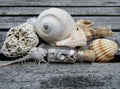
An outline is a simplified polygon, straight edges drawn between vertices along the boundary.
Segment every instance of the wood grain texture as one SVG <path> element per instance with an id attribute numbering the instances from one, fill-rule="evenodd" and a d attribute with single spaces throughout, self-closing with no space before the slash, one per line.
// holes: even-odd
<path id="1" fill-rule="evenodd" d="M 107 16 L 103 17 L 104 16 L 84 16 L 78 17 L 80 16 L 75 16 L 73 17 L 75 20 L 76 21 L 80 19 L 84 19 L 85 20 L 89 19 L 89 20 L 93 21 L 94 25 L 95 28 L 101 26 L 109 26 L 114 30 L 120 30 L 120 17 L 118 16 L 119 17 L 109 16 L 111 17 Z M 0 29 L 5 30 L 3 29 L 8 29 L 12 27 L 22 23 L 26 21 L 28 19 L 32 17 L 38 17 L 36 16 L 0 16 Z"/>
<path id="2" fill-rule="evenodd" d="M 47 64 L 49 63 L 38 65 L 39 64 L 29 63 L 28 64 L 24 64 L 22 65 L 18 64 L 5 67 L 0 67 L 0 89 L 119 89 L 120 87 L 120 69 L 119 71 L 120 64 L 118 63 L 94 63 L 90 64 L 80 63 L 82 64 L 77 63 L 73 65 L 71 64 Z"/>
<path id="3" fill-rule="evenodd" d="M 120 6 L 120 0 L 56 0 L 58 1 L 54 0 L 0 0 L 0 6 Z"/>
<path id="4" fill-rule="evenodd" d="M 72 15 L 76 16 L 77 14 L 77 16 L 80 15 L 80 16 L 85 15 L 85 16 L 89 15 L 100 16 L 100 15 L 104 16 L 108 15 L 107 16 L 111 15 L 109 16 L 113 15 L 111 16 L 120 16 L 120 7 L 58 7 L 61 9 L 65 10 Z M 18 15 L 16 16 L 23 15 L 27 15 L 25 16 L 30 15 L 39 15 L 42 11 L 47 9 L 51 7 L 0 7 L 0 15 L 4 16 L 11 15 Z"/>
<path id="5" fill-rule="evenodd" d="M 25 22 L 28 18 L 37 17 L 39 13 L 48 8 L 55 7 L 63 9 L 67 11 L 72 15 L 75 20 L 76 21 L 80 19 L 88 19 L 93 21 L 94 23 L 94 28 L 101 26 L 111 26 L 112 30 L 116 31 L 113 36 L 114 37 L 105 37 L 114 41 L 118 44 L 119 48 L 119 49 L 115 56 L 114 60 L 109 61 L 113 63 L 75 63 L 74 65 L 70 64 L 51 64 L 49 63 L 38 65 L 33 62 L 27 62 L 27 64 L 19 65 L 19 64 L 7 66 L 8 67 L 0 67 L 0 89 L 49 89 L 47 88 L 54 89 L 59 89 L 57 88 L 64 89 L 112 89 L 119 89 L 120 87 L 120 72 L 119 68 L 120 64 L 120 33 L 120 0 L 0 0 L 0 48 L 1 50 L 2 45 L 5 40 L 7 31 L 12 27 L 21 24 Z M 6 63 L 5 62 L 5 60 L 10 61 L 13 59 L 9 58 L 3 55 L 0 50 L 0 52 L 0 64 Z"/>
<path id="6" fill-rule="evenodd" d="M 5 32 L 0 32 L 0 50 L 6 38 L 6 32 L 4 31 Z"/>

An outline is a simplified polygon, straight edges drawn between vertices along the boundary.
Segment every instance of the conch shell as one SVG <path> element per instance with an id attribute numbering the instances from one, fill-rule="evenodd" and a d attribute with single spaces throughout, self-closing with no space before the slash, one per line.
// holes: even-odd
<path id="1" fill-rule="evenodd" d="M 93 41 L 90 45 L 89 49 L 94 51 L 95 53 L 96 58 L 95 61 L 98 62 L 106 62 L 111 60 L 115 57 L 114 56 L 118 49 L 118 47 L 117 43 L 114 42 L 114 41 L 106 39 L 97 39 Z"/>
<path id="2" fill-rule="evenodd" d="M 13 27 L 7 32 L 7 36 L 5 41 L 2 47 L 2 52 L 5 56 L 10 57 L 14 57 L 23 56 L 23 54 L 28 53 L 26 52 L 30 51 L 31 48 L 36 46 L 39 42 L 39 40 L 36 34 L 35 35 L 35 30 L 33 26 L 32 25 L 27 23 L 24 23 L 18 26 L 14 27 Z"/>
<path id="3" fill-rule="evenodd" d="M 70 15 L 70 14 L 63 10 L 56 8 L 51 8 L 49 9 L 48 9 L 42 12 L 38 17 L 35 24 L 34 23 L 35 30 L 36 28 L 37 33 L 42 39 L 50 44 L 50 45 L 55 46 L 67 46 L 73 48 L 77 46 L 85 46 L 86 44 L 86 40 L 87 42 L 85 35 L 85 34 L 80 28 L 79 31 L 77 31 L 75 23 L 73 19 Z"/>

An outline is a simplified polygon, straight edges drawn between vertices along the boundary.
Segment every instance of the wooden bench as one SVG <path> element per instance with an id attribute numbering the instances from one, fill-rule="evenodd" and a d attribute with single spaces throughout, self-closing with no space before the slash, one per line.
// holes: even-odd
<path id="1" fill-rule="evenodd" d="M 48 64 L 50 63 L 40 65 L 31 63 L 32 62 L 25 64 L 21 65 L 17 64 L 5 67 L 1 67 L 0 70 L 0 89 L 87 89 L 85 88 L 92 89 L 104 89 L 102 88 L 109 89 L 113 88 L 115 89 L 119 89 L 120 85 L 120 69 L 119 71 L 120 63 L 119 65 L 120 59 L 120 0 L 0 0 L 0 49 L 2 46 L 6 36 L 6 32 L 12 27 L 20 24 L 24 22 L 29 18 L 33 17 L 37 17 L 43 10 L 53 7 L 55 7 L 63 9 L 69 12 L 75 20 L 76 21 L 80 19 L 88 19 L 93 21 L 94 23 L 94 28 L 101 26 L 111 26 L 112 29 L 115 33 L 113 37 L 107 37 L 117 42 L 119 46 L 119 49 L 116 55 L 114 60 L 109 63 L 94 63 L 88 64 L 84 63 L 68 64 Z M 10 60 L 1 54 L 0 55 L 0 60 L 2 60 L 0 63 L 4 60 Z"/>

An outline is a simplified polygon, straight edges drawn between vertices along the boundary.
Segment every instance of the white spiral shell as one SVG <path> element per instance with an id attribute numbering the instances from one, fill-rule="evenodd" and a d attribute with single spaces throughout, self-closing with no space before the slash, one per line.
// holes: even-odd
<path id="1" fill-rule="evenodd" d="M 71 16 L 70 15 L 70 14 L 65 11 L 61 9 L 55 8 L 51 8 L 49 9 L 48 9 L 42 12 L 38 17 L 34 26 L 36 30 L 38 35 L 44 40 L 50 44 L 54 46 L 57 45 L 57 42 L 61 41 L 70 37 L 72 33 L 74 33 L 76 31 L 76 27 L 75 22 Z M 58 43 L 58 47 L 59 46 L 62 44 L 64 46 L 66 46 L 67 43 L 71 43 L 69 42 L 61 42 L 63 43 Z M 80 40 L 80 37 L 79 38 Z"/>
<path id="2" fill-rule="evenodd" d="M 100 62 L 106 62 L 111 60 L 115 57 L 114 56 L 118 49 L 118 47 L 117 43 L 114 42 L 114 41 L 106 39 L 98 39 L 94 40 L 90 45 L 90 48 L 88 49 L 93 50 L 94 50 L 96 58 L 95 61 Z"/>

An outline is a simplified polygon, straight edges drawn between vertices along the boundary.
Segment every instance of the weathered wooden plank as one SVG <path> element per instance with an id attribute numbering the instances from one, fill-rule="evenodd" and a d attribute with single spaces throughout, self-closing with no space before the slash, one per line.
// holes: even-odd
<path id="1" fill-rule="evenodd" d="M 107 17 L 103 16 L 104 17 L 100 16 L 87 16 L 83 17 L 76 17 L 74 18 L 75 20 L 76 21 L 80 19 L 88 20 L 88 19 L 92 21 L 94 24 L 94 28 L 96 28 L 102 26 L 110 26 L 111 28 L 111 29 L 120 31 L 120 17 L 114 17 L 110 16 L 112 17 L 106 16 Z"/>
<path id="2" fill-rule="evenodd" d="M 58 7 L 67 11 L 72 15 L 100 15 L 98 16 L 103 15 L 120 15 L 120 7 Z M 36 15 L 40 14 L 43 10 L 50 8 L 51 7 L 0 7 L 0 15 L 4 15 L 2 16 L 7 15 Z"/>
<path id="3" fill-rule="evenodd" d="M 2 31 L 4 32 L 0 32 L 0 50 L 6 38 L 6 32 Z"/>
<path id="4" fill-rule="evenodd" d="M 119 24 L 120 20 L 120 18 L 118 15 L 117 17 L 111 16 L 107 17 L 109 16 L 103 16 L 105 17 L 101 16 L 78 16 L 80 17 L 74 16 L 76 17 L 72 17 L 76 20 L 74 21 L 81 19 L 88 19 L 94 22 L 95 24 L 94 23 L 95 27 L 94 25 L 95 28 L 101 26 L 112 26 L 110 27 L 114 30 L 115 29 L 119 30 L 120 28 L 120 22 Z M 8 29 L 13 26 L 15 26 L 24 22 L 29 18 L 33 17 L 35 16 L 14 16 L 16 17 L 12 16 L 6 16 L 8 17 L 1 16 L 0 19 L 0 29 Z M 35 17 L 37 17 L 36 15 Z"/>
<path id="5" fill-rule="evenodd" d="M 118 63 L 97 63 L 87 64 L 83 63 L 79 64 L 57 64 L 41 64 L 41 65 L 30 63 L 28 64 L 24 64 L 22 65 L 18 64 L 0 68 L 0 88 L 3 89 L 119 89 L 120 87 L 120 69 L 119 71 L 120 64 Z"/>
<path id="6" fill-rule="evenodd" d="M 0 6 L 120 6 L 120 1 L 118 0 L 56 0 L 58 1 L 54 0 L 0 0 Z"/>

